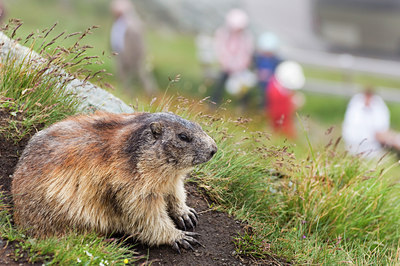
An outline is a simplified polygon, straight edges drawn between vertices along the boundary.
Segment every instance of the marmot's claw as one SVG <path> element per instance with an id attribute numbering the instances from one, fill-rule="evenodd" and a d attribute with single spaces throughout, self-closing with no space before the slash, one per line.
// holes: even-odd
<path id="1" fill-rule="evenodd" d="M 198 223 L 198 215 L 196 211 L 192 208 L 189 208 L 189 212 L 185 215 L 183 217 L 187 228 L 189 229 L 193 229 Z"/>
<path id="2" fill-rule="evenodd" d="M 181 217 L 177 217 L 179 218 L 175 219 L 176 224 L 179 229 L 186 231 L 186 228 L 184 219 Z"/>
<path id="3" fill-rule="evenodd" d="M 200 243 L 197 239 L 191 237 L 187 237 L 190 238 L 190 242 L 193 244 L 195 244 L 199 245 L 203 247 L 206 247 Z"/>
<path id="4" fill-rule="evenodd" d="M 191 244 L 187 241 L 186 240 L 182 240 L 181 243 L 181 244 L 184 248 L 188 250 L 188 249 L 192 249 L 190 250 L 194 251 L 194 249 Z"/>
<path id="5" fill-rule="evenodd" d="M 192 229 L 197 226 L 198 222 L 198 216 L 196 212 L 193 208 L 189 208 L 189 211 L 181 216 L 176 217 L 172 217 L 175 222 L 176 226 L 180 229 L 184 231 Z"/>
<path id="6" fill-rule="evenodd" d="M 190 208 L 189 207 L 190 212 L 195 215 L 196 218 L 199 219 L 199 217 L 196 211 L 194 210 L 196 209 Z"/>
<path id="7" fill-rule="evenodd" d="M 194 213 L 190 212 L 189 211 L 188 215 L 193 223 L 195 227 L 196 225 L 197 227 L 198 220 Z"/>
<path id="8" fill-rule="evenodd" d="M 185 240 L 192 244 L 192 245 L 196 244 L 201 246 L 204 247 L 204 245 L 203 245 L 196 239 L 193 237 L 197 237 L 201 235 L 199 233 L 191 232 L 184 232 L 185 234 Z"/>
<path id="9" fill-rule="evenodd" d="M 190 250 L 194 251 L 194 249 L 192 245 L 199 245 L 203 247 L 205 246 L 203 245 L 196 239 L 194 237 L 200 236 L 200 234 L 192 232 L 184 232 L 184 236 L 183 237 L 172 244 L 172 248 L 180 254 L 181 254 L 180 248 L 183 248 L 187 250 L 192 249 Z"/>
<path id="10" fill-rule="evenodd" d="M 194 232 L 184 232 L 184 233 L 186 236 L 197 237 L 201 235 L 201 234 Z"/>
<path id="11" fill-rule="evenodd" d="M 173 249 L 180 254 L 181 254 L 181 252 L 177 242 L 176 242 L 172 245 L 172 249 Z"/>
<path id="12" fill-rule="evenodd" d="M 190 215 L 184 215 L 183 218 L 185 222 L 186 228 L 191 229 L 195 228 L 194 227 L 194 225 L 191 219 L 192 218 L 188 216 Z"/>

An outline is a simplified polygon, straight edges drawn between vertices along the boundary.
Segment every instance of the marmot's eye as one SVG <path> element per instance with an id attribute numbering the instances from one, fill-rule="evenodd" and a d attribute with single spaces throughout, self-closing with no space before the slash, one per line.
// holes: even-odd
<path id="1" fill-rule="evenodd" d="M 178 134 L 179 139 L 185 142 L 191 142 L 191 138 L 189 138 L 185 133 L 182 133 Z"/>

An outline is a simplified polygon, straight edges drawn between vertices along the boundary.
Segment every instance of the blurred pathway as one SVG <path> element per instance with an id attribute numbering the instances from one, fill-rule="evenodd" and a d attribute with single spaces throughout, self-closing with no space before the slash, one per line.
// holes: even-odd
<path id="1" fill-rule="evenodd" d="M 348 98 L 352 96 L 356 93 L 362 91 L 364 88 L 360 86 L 348 83 L 331 82 L 324 80 L 311 79 L 307 79 L 306 83 L 303 90 L 308 92 L 312 92 L 317 93 L 330 95 L 341 96 Z M 400 89 L 396 88 L 378 87 L 375 88 L 377 93 L 387 102 L 400 103 Z"/>

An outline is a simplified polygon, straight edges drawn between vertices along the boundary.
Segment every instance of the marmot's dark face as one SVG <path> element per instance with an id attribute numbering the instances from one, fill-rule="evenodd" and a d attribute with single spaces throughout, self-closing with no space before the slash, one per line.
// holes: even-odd
<path id="1" fill-rule="evenodd" d="M 130 143 L 137 143 L 133 147 L 141 150 L 131 150 L 132 160 L 136 156 L 144 156 L 145 153 L 151 152 L 156 155 L 158 162 L 154 161 L 154 164 L 161 163 L 173 164 L 176 169 L 185 169 L 209 161 L 217 151 L 217 147 L 213 139 L 204 132 L 198 124 L 191 122 L 171 113 L 155 113 L 153 114 L 146 114 L 143 118 L 143 126 L 141 136 L 136 135 L 131 138 Z M 138 146 L 139 142 L 146 143 L 139 148 Z"/>

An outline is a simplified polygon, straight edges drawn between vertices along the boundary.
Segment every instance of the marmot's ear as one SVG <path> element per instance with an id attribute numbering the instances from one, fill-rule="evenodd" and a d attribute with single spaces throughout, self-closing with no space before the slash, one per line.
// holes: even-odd
<path id="1" fill-rule="evenodd" d="M 162 124 L 158 122 L 153 122 L 150 124 L 150 128 L 153 135 L 156 139 L 161 136 L 162 132 Z"/>

